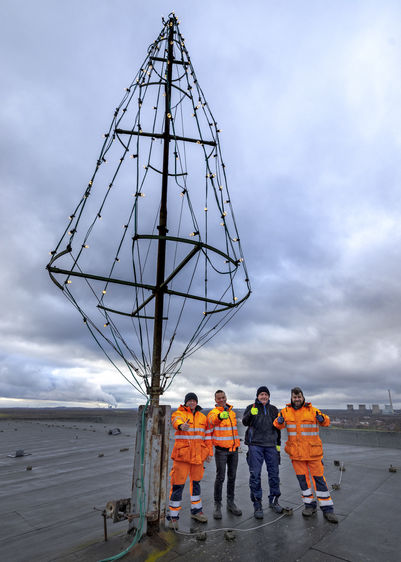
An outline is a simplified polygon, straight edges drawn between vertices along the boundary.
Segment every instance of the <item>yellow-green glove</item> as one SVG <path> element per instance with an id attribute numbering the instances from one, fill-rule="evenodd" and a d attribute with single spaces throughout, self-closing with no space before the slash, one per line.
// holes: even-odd
<path id="1" fill-rule="evenodd" d="M 257 415 L 258 413 L 258 408 L 254 407 L 252 407 L 251 410 L 251 414 L 253 415 Z"/>
<path id="2" fill-rule="evenodd" d="M 279 451 L 280 453 L 281 447 L 280 445 L 276 445 L 276 449 L 278 453 Z"/>
<path id="3" fill-rule="evenodd" d="M 229 417 L 229 413 L 226 411 L 224 411 L 219 414 L 219 419 L 221 420 L 228 419 Z"/>

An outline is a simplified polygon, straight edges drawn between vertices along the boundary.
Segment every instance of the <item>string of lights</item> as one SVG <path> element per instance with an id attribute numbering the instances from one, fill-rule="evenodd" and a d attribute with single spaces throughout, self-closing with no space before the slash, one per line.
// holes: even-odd
<path id="1" fill-rule="evenodd" d="M 85 185 L 82 197 L 69 217 L 67 226 L 51 255 L 47 268 L 52 279 L 81 314 L 91 334 L 113 364 L 122 374 L 125 367 L 129 376 L 123 375 L 143 394 L 151 392 L 153 342 L 157 312 L 156 298 L 162 299 L 162 342 L 160 376 L 161 393 L 167 388 L 181 368 L 183 361 L 217 334 L 241 307 L 250 294 L 251 289 L 230 197 L 219 138 L 221 132 L 200 87 L 176 15 L 170 14 L 157 38 L 150 46 L 140 69 L 127 87 L 107 129 L 93 173 Z M 161 258 L 163 279 L 158 281 Z"/>

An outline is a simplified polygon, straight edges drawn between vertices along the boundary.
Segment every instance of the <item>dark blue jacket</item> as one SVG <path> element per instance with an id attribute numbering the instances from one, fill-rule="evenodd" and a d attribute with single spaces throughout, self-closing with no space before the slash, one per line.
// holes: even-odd
<path id="1" fill-rule="evenodd" d="M 273 422 L 278 415 L 278 410 L 275 406 L 270 404 L 270 401 L 264 406 L 259 400 L 255 399 L 255 403 L 248 405 L 244 413 L 242 420 L 243 425 L 247 426 L 248 428 L 245 435 L 245 444 L 249 445 L 268 446 L 275 446 L 281 444 L 281 432 L 273 426 Z M 254 415 L 251 414 L 251 408 L 254 407 L 258 408 L 258 414 Z"/>

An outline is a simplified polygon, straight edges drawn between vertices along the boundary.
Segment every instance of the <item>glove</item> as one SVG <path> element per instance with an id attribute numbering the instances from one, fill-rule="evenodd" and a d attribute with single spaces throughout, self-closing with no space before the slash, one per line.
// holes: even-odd
<path id="1" fill-rule="evenodd" d="M 317 411 L 316 414 L 316 418 L 319 423 L 322 423 L 324 421 L 324 417 L 322 413 L 321 415 L 321 412 Z"/>
<path id="2" fill-rule="evenodd" d="M 278 453 L 279 452 L 280 454 L 281 446 L 280 445 L 276 445 L 276 449 Z"/>
<path id="3" fill-rule="evenodd" d="M 281 410 L 277 419 L 277 420 L 279 424 L 283 424 L 284 422 L 285 421 L 283 416 L 282 415 Z"/>
<path id="4" fill-rule="evenodd" d="M 228 419 L 229 417 L 229 413 L 226 411 L 224 411 L 220 413 L 218 417 L 219 417 L 220 420 Z"/>
<path id="5" fill-rule="evenodd" d="M 252 407 L 251 410 L 251 414 L 253 415 L 257 415 L 258 413 L 258 408 L 254 407 Z"/>

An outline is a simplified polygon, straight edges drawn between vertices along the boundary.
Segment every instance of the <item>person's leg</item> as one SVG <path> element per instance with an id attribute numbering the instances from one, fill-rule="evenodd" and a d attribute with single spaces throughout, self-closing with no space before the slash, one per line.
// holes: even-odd
<path id="1" fill-rule="evenodd" d="M 304 516 L 308 516 L 313 515 L 316 511 L 317 504 L 312 491 L 311 484 L 309 476 L 308 465 L 306 461 L 292 460 L 293 467 L 299 483 L 302 493 L 302 497 L 304 504 L 304 509 L 302 513 Z"/>
<path id="2" fill-rule="evenodd" d="M 263 451 L 261 447 L 250 445 L 247 454 L 247 458 L 250 474 L 249 483 L 251 500 L 254 505 L 254 513 L 256 519 L 263 519 L 262 500 L 261 471 L 263 463 Z"/>
<path id="3" fill-rule="evenodd" d="M 227 462 L 227 452 L 215 448 L 215 456 L 216 472 L 216 476 L 214 486 L 214 501 L 221 504 L 222 500 L 222 492 L 223 484 L 225 479 L 225 475 Z"/>
<path id="4" fill-rule="evenodd" d="M 324 468 L 322 460 L 314 460 L 308 461 L 308 465 L 312 477 L 317 499 L 319 502 L 319 506 L 323 513 L 327 513 L 334 512 L 334 507 L 330 492 L 328 488 L 327 483 L 324 477 Z"/>
<path id="5" fill-rule="evenodd" d="M 278 501 L 281 494 L 280 490 L 279 469 L 279 454 L 275 447 L 264 447 L 264 457 L 268 474 L 269 492 L 269 507 L 273 509 L 276 513 L 281 514 L 283 510 Z"/>
<path id="6" fill-rule="evenodd" d="M 227 500 L 234 501 L 235 493 L 235 485 L 236 475 L 238 464 L 238 451 L 231 451 L 233 452 L 228 452 L 227 457 Z"/>
<path id="7" fill-rule="evenodd" d="M 269 497 L 269 501 L 272 501 L 274 497 L 279 497 L 281 494 L 280 490 L 279 469 L 279 460 L 278 453 L 275 447 L 263 447 L 264 458 L 268 474 L 269 491 L 270 491 Z"/>
<path id="8" fill-rule="evenodd" d="M 235 495 L 235 485 L 236 475 L 238 463 L 238 451 L 227 452 L 227 507 L 230 512 L 238 516 L 242 515 L 242 511 L 237 507 L 234 501 Z"/>
<path id="9" fill-rule="evenodd" d="M 248 464 L 250 473 L 249 481 L 250 491 L 250 497 L 253 502 L 257 501 L 261 503 L 262 499 L 261 471 L 264 458 L 263 457 L 263 450 L 261 447 L 250 445 L 248 450 L 247 459 Z"/>
<path id="10" fill-rule="evenodd" d="M 189 463 L 174 461 L 170 475 L 171 479 L 171 484 L 169 500 L 169 514 L 167 515 L 167 519 L 178 519 L 182 501 L 182 495 L 187 477 L 190 471 L 190 467 Z"/>
<path id="11" fill-rule="evenodd" d="M 203 476 L 204 472 L 203 462 L 202 464 L 190 464 L 190 483 L 191 505 L 191 514 L 194 515 L 202 513 L 202 509 L 201 490 L 200 482 Z"/>
<path id="12" fill-rule="evenodd" d="M 222 497 L 222 490 L 225 477 L 226 468 L 227 460 L 227 453 L 219 449 L 215 448 L 215 453 L 216 475 L 214 486 L 214 503 L 215 501 L 213 516 L 216 519 L 221 519 L 222 517 L 221 509 Z"/>

